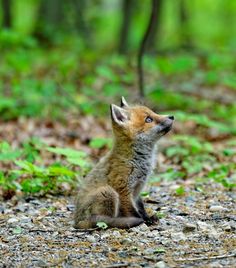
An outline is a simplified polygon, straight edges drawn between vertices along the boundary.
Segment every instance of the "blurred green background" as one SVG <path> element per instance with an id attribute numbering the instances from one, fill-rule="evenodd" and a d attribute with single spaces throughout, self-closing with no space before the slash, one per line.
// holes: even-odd
<path id="1" fill-rule="evenodd" d="M 50 190 L 54 187 L 51 178 L 61 177 L 63 183 L 76 175 L 63 168 L 73 165 L 73 171 L 79 168 L 88 169 L 84 154 L 78 154 L 73 151 L 52 151 L 67 158 L 67 162 L 45 170 L 39 169 L 37 165 L 44 166 L 49 164 L 42 155 L 40 142 L 34 140 L 24 141 L 24 131 L 44 139 L 39 129 L 43 123 L 45 128 L 60 129 L 54 122 L 59 122 L 68 129 L 75 129 L 77 134 L 69 134 L 73 141 L 58 137 L 48 145 L 59 146 L 69 146 L 84 150 L 95 158 L 110 147 L 110 134 L 107 130 L 109 103 L 117 102 L 123 94 L 130 102 L 140 101 L 137 74 L 137 57 L 151 14 L 153 1 L 157 4 L 157 17 L 146 45 L 143 63 L 145 91 L 145 102 L 157 111 L 174 114 L 176 118 L 173 140 L 174 145 L 162 153 L 171 169 L 165 170 L 158 178 L 169 179 L 189 178 L 200 179 L 213 179 L 230 188 L 235 186 L 235 176 L 236 128 L 236 26 L 236 0 L 148 0 L 144 1 L 124 0 L 1 0 L 0 13 L 0 140 L 0 165 L 3 170 L 0 174 L 0 189 L 22 189 L 27 192 L 40 191 L 45 188 Z M 15 136 L 10 134 L 16 130 L 11 126 L 19 126 L 20 131 Z M 23 169 L 17 175 L 13 172 L 16 167 Z M 29 127 L 22 130 L 22 123 Z M 94 134 L 95 125 L 100 129 Z M 74 118 L 80 125 L 76 128 Z M 26 162 L 14 162 L 19 159 Z M 29 132 L 31 128 L 37 130 Z"/>
<path id="2" fill-rule="evenodd" d="M 117 0 L 99 1 L 72 0 L 68 1 L 56 0 L 1 0 L 0 61 L 0 112 L 1 118 L 9 119 L 17 117 L 21 114 L 27 116 L 60 116 L 60 108 L 67 109 L 78 108 L 83 113 L 103 112 L 106 107 L 106 103 L 121 95 L 138 95 L 136 67 L 136 59 L 140 44 L 146 30 L 151 12 L 152 1 Z M 229 0 L 198 0 L 188 1 L 158 0 L 158 6 L 157 18 L 146 48 L 146 55 L 144 60 L 145 86 L 147 98 L 152 98 L 166 97 L 164 88 L 169 87 L 173 88 L 174 92 L 167 96 L 166 105 L 162 101 L 160 109 L 175 108 L 193 109 L 192 100 L 179 98 L 180 89 L 190 91 L 202 84 L 211 87 L 219 85 L 236 89 L 235 64 L 236 27 L 231 27 L 235 24 L 236 2 Z M 175 85 L 169 81 L 175 79 Z"/>

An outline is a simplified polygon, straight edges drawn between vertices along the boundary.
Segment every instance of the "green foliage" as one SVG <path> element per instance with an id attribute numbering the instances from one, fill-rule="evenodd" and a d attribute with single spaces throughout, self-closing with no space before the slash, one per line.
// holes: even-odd
<path id="1" fill-rule="evenodd" d="M 140 193 L 140 196 L 145 197 L 149 197 L 149 194 L 151 193 L 143 191 Z"/>
<path id="2" fill-rule="evenodd" d="M 185 188 L 182 186 L 178 187 L 175 191 L 176 195 L 181 196 L 185 194 Z"/>
<path id="3" fill-rule="evenodd" d="M 17 234 L 15 235 L 20 234 L 22 233 L 22 228 L 19 226 L 18 226 L 12 230 L 13 234 Z"/>
<path id="4" fill-rule="evenodd" d="M 158 219 L 162 219 L 162 218 L 166 217 L 166 214 L 162 212 L 158 211 L 157 213 L 156 211 L 156 215 Z"/>
<path id="5" fill-rule="evenodd" d="M 79 166 L 81 169 L 81 173 L 84 174 L 90 169 L 90 163 L 89 161 L 86 153 L 82 151 L 79 151 L 68 148 L 60 148 L 48 147 L 47 150 L 55 154 L 62 155 L 66 157 L 66 161 L 71 164 Z"/>
<path id="6" fill-rule="evenodd" d="M 0 161 L 12 161 L 20 157 L 22 153 L 22 151 L 20 150 L 12 150 L 12 149 L 8 143 L 7 142 L 4 142 L 0 143 Z"/>
<path id="7" fill-rule="evenodd" d="M 167 251 L 163 248 L 158 248 L 154 249 L 154 252 L 152 253 L 157 254 L 164 253 Z"/>
<path id="8" fill-rule="evenodd" d="M 100 149 L 106 146 L 110 148 L 111 148 L 112 144 L 112 140 L 107 138 L 95 138 L 91 139 L 91 140 L 89 144 L 90 147 L 96 149 Z"/>
<path id="9" fill-rule="evenodd" d="M 236 187 L 236 178 L 235 174 L 236 166 L 235 162 L 230 164 L 224 165 L 220 165 L 215 168 L 208 173 L 208 177 L 209 179 L 213 179 L 214 181 L 219 183 L 223 185 L 225 187 L 231 189 L 235 187 Z"/>
<path id="10" fill-rule="evenodd" d="M 5 162 L 10 162 L 14 161 L 15 168 L 5 172 L 3 171 L 0 172 L 0 186 L 5 190 L 20 190 L 26 193 L 45 193 L 49 191 L 56 192 L 60 191 L 63 184 L 66 183 L 73 189 L 76 185 L 79 177 L 83 176 L 90 168 L 90 163 L 86 153 L 82 151 L 78 151 L 68 148 L 57 148 L 47 147 L 37 139 L 33 138 L 27 142 L 23 143 L 21 150 L 13 150 L 7 142 L 2 142 L 0 145 L 0 161 Z M 57 162 L 46 167 L 44 166 L 40 166 L 34 162 L 36 162 L 41 159 L 40 155 L 45 149 L 50 152 L 65 157 L 65 162 L 64 164 L 61 158 L 61 162 Z M 19 158 L 23 160 L 15 160 Z"/>

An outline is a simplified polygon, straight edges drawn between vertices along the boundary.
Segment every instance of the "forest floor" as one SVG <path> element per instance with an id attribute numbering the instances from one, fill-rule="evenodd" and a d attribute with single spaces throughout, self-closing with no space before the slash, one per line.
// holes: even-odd
<path id="1" fill-rule="evenodd" d="M 23 195 L 22 192 L 16 192 L 12 198 L 0 203 L 0 255 L 4 256 L 0 261 L 0 267 L 155 267 L 236 267 L 236 202 L 236 191 L 213 181 L 205 181 L 203 185 L 196 183 L 196 176 L 187 180 L 180 177 L 176 179 L 157 181 L 147 186 L 144 199 L 148 210 L 150 214 L 156 213 L 159 219 L 158 223 L 152 226 L 142 225 L 126 230 L 117 229 L 95 230 L 81 232 L 73 228 L 73 215 L 75 190 L 72 195 L 68 195 L 70 188 L 65 190 L 67 195 L 55 195 L 47 194 L 41 197 L 36 194 Z M 38 136 L 51 146 L 71 146 L 75 148 L 83 148 L 96 159 L 105 153 L 103 149 L 96 150 L 82 144 L 87 143 L 86 138 L 100 134 L 108 136 L 109 122 L 102 126 L 91 124 L 92 118 L 88 118 L 80 125 L 80 133 L 78 127 L 72 125 L 74 120 L 70 120 L 70 127 L 65 127 L 58 123 L 51 123 L 29 119 L 25 121 L 21 119 L 13 123 L 12 121 L 4 124 L 3 139 L 9 139 L 19 144 L 29 137 Z M 167 170 L 168 166 L 167 156 L 160 151 L 159 156 L 159 170 Z M 161 147 L 171 146 L 172 131 L 163 141 Z M 78 138 L 67 134 L 72 132 L 84 134 L 84 141 L 82 135 Z M 52 161 L 44 156 L 44 163 Z M 175 128 L 181 129 L 177 121 Z M 233 157 L 230 161 L 234 161 Z"/>
<path id="2" fill-rule="evenodd" d="M 236 213 L 235 208 L 236 192 L 228 191 L 220 185 L 206 185 L 206 191 L 200 192 L 191 185 L 187 185 L 185 195 L 177 196 L 172 192 L 178 185 L 174 182 L 163 182 L 157 187 L 151 187 L 150 196 L 145 198 L 148 209 L 158 212 L 160 222 L 150 227 L 145 224 L 127 230 L 115 229 L 97 230 L 86 232 L 77 231 L 73 227 L 73 213 L 74 207 L 73 198 L 60 196 L 49 196 L 40 199 L 31 197 L 25 198 L 15 198 L 0 205 L 0 253 L 1 257 L 0 267 L 139 267 L 236 267 Z"/>

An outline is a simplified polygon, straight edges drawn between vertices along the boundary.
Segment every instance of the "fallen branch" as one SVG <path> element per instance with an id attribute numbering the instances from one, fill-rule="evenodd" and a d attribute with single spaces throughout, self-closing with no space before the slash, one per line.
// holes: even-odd
<path id="1" fill-rule="evenodd" d="M 104 267 L 107 268 L 114 268 L 123 267 L 127 267 L 131 265 L 128 263 L 121 263 L 119 264 L 112 264 Z"/>

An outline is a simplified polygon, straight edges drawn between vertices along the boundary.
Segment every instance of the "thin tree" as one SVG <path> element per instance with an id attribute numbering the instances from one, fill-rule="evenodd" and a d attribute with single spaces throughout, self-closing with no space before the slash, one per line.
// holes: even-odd
<path id="1" fill-rule="evenodd" d="M 158 9 L 160 6 L 160 0 L 152 0 L 152 5 L 151 14 L 147 28 L 145 32 L 142 40 L 140 46 L 138 53 L 137 62 L 137 71 L 138 77 L 139 95 L 142 100 L 143 99 L 145 95 L 144 86 L 144 81 L 143 62 L 143 58 L 147 44 L 148 40 L 150 36 L 154 31 L 155 26 L 157 22 L 158 17 L 158 13 L 159 13 Z"/>
<path id="2" fill-rule="evenodd" d="M 131 22 L 134 5 L 135 4 L 134 0 L 123 0 L 122 3 L 122 21 L 120 33 L 120 39 L 119 43 L 118 52 L 121 54 L 126 54 L 128 49 L 128 39 Z"/>
<path id="3" fill-rule="evenodd" d="M 148 37 L 147 43 L 146 46 L 146 51 L 151 54 L 155 52 L 156 49 L 155 44 L 157 40 L 158 36 L 157 37 L 160 26 L 161 18 L 161 13 L 163 4 L 163 0 L 159 0 L 158 2 L 157 0 L 156 12 L 157 12 L 156 16 L 156 20 L 151 29 L 151 31 Z"/>
<path id="4" fill-rule="evenodd" d="M 3 16 L 3 27 L 6 28 L 10 28 L 12 23 L 11 22 L 11 0 L 2 0 L 2 4 Z"/>
<path id="5" fill-rule="evenodd" d="M 190 39 L 189 30 L 189 16 L 188 12 L 186 8 L 186 4 L 184 0 L 181 0 L 179 4 L 180 4 L 180 33 L 182 34 L 181 38 L 182 48 L 187 49 L 192 49 L 193 47 L 192 40 Z"/>
<path id="6" fill-rule="evenodd" d="M 83 39 L 83 40 L 86 45 L 86 46 L 91 47 L 92 42 L 91 38 L 91 34 L 90 29 L 86 20 L 86 16 L 85 16 L 87 8 L 88 8 L 88 1 L 84 0 L 74 0 L 72 1 L 73 5 L 73 9 L 74 8 L 76 12 L 75 21 L 75 25 L 77 30 Z"/>

